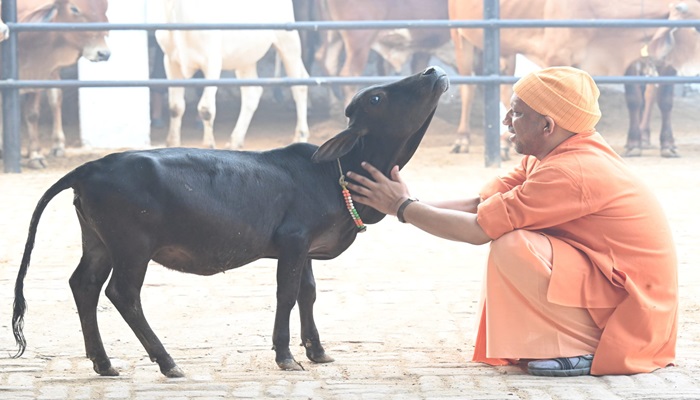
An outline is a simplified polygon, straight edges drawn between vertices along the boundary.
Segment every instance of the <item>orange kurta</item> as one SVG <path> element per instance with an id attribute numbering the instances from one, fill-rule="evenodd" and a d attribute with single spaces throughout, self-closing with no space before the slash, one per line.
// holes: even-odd
<path id="1" fill-rule="evenodd" d="M 677 330 L 678 291 L 676 253 L 669 225 L 661 206 L 649 188 L 631 172 L 623 161 L 597 132 L 576 134 L 561 144 L 542 160 L 527 155 L 509 175 L 495 179 L 483 188 L 477 216 L 480 225 L 492 240 L 517 229 L 541 232 L 549 237 L 553 248 L 552 274 L 547 292 L 547 301 L 558 305 L 587 308 L 603 330 L 591 370 L 594 375 L 648 372 L 670 364 L 674 361 Z M 477 339 L 475 353 L 485 354 L 486 336 Z M 594 269 L 580 267 L 580 253 L 587 257 Z M 482 316 L 480 332 L 486 320 Z"/>

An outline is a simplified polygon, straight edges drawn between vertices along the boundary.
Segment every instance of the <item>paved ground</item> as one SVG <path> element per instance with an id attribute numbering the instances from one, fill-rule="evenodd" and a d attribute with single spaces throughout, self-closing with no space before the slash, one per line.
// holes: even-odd
<path id="1" fill-rule="evenodd" d="M 106 348 L 122 376 L 114 378 L 98 377 L 85 357 L 78 318 L 67 281 L 80 256 L 80 238 L 69 192 L 64 192 L 51 203 L 44 214 L 25 285 L 29 309 L 26 320 L 27 353 L 17 360 L 9 357 L 15 350 L 10 325 L 13 287 L 31 213 L 42 192 L 73 165 L 96 155 L 71 151 L 69 161 L 53 160 L 53 169 L 0 176 L 0 398 L 81 399 L 202 399 L 239 398 L 351 399 L 626 399 L 700 399 L 700 258 L 697 253 L 700 214 L 697 209 L 697 172 L 700 168 L 700 143 L 695 130 L 679 136 L 682 159 L 661 160 L 655 151 L 628 163 L 654 187 L 671 220 L 680 259 L 681 312 L 677 366 L 636 376 L 581 377 L 560 379 L 531 377 L 515 366 L 495 368 L 469 362 L 473 346 L 475 312 L 487 249 L 439 240 L 389 218 L 360 235 L 354 245 L 337 259 L 313 264 L 319 291 L 315 317 L 327 352 L 337 360 L 320 366 L 307 361 L 300 346 L 292 349 L 305 372 L 278 371 L 270 348 L 275 299 L 274 262 L 265 260 L 214 277 L 200 277 L 169 271 L 155 264 L 149 269 L 142 295 L 147 318 L 187 377 L 170 380 L 162 376 L 117 312 L 103 295 L 97 313 Z M 514 164 L 505 161 L 500 169 L 483 167 L 480 146 L 470 155 L 448 155 L 450 137 L 441 131 L 453 127 L 437 119 L 424 143 L 403 174 L 418 198 L 453 197 L 475 193 L 486 179 Z M 298 342 L 299 327 L 295 308 L 292 329 L 293 342 Z M 609 140 L 619 149 L 624 140 L 619 133 L 611 132 Z M 331 135 L 322 131 L 330 125 L 316 124 L 317 135 Z M 249 140 L 252 147 L 270 144 Z"/>

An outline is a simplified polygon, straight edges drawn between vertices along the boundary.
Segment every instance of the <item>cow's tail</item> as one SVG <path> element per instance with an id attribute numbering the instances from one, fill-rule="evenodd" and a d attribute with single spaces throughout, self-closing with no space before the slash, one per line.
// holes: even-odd
<path id="1" fill-rule="evenodd" d="M 40 199 L 33 213 L 31 220 L 27 239 L 15 286 L 15 299 L 13 305 L 13 313 L 12 322 L 13 332 L 18 348 L 18 352 L 12 358 L 20 357 L 24 352 L 26 348 L 26 340 L 23 333 L 24 319 L 24 315 L 27 309 L 26 303 L 23 292 L 24 284 L 24 279 L 26 275 L 30 261 L 32 249 L 34 245 L 39 221 L 42 214 L 48 204 L 56 195 L 72 186 L 75 181 L 78 170 L 74 170 L 62 178 L 49 188 Z"/>

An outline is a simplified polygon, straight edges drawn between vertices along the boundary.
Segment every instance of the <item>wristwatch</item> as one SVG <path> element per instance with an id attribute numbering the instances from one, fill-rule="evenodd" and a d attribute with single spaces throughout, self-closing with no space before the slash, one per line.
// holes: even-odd
<path id="1" fill-rule="evenodd" d="M 397 211 L 396 215 L 399 221 L 406 224 L 406 220 L 404 219 L 404 215 L 403 215 L 406 208 L 409 204 L 419 201 L 418 199 L 414 198 L 407 198 L 399 207 Z"/>

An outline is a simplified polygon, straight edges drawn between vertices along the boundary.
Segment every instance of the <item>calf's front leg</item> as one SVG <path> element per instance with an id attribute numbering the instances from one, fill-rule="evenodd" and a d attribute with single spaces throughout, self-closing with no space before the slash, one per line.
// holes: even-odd
<path id="1" fill-rule="evenodd" d="M 276 354 L 275 361 L 282 370 L 303 370 L 302 366 L 295 360 L 290 351 L 290 331 L 289 327 L 291 311 L 297 301 L 302 273 L 306 266 L 308 251 L 308 241 L 299 235 L 280 235 L 278 241 L 282 244 L 278 255 L 277 276 L 277 304 L 273 334 L 273 349 Z"/>

